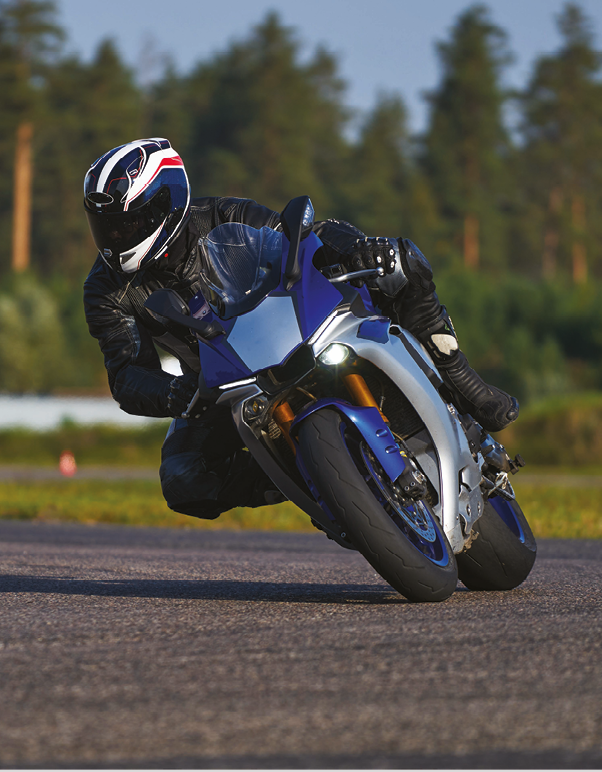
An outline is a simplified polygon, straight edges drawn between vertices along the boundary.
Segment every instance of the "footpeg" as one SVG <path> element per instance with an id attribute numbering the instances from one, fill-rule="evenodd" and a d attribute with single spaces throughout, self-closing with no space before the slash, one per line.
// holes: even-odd
<path id="1" fill-rule="evenodd" d="M 510 461 L 509 465 L 510 467 L 510 471 L 513 475 L 517 473 L 520 469 L 526 465 L 525 461 L 521 455 L 517 454 L 514 459 Z"/>

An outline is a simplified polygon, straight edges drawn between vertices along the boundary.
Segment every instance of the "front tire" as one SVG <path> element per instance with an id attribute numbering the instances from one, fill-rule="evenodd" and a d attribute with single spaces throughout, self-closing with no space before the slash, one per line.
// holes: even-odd
<path id="1" fill-rule="evenodd" d="M 376 460 L 367 446 L 340 414 L 333 410 L 323 409 L 303 420 L 299 432 L 299 445 L 302 459 L 315 486 L 333 516 L 346 531 L 349 538 L 370 564 L 392 587 L 411 601 L 430 602 L 445 600 L 455 591 L 458 575 L 455 557 L 437 519 L 425 501 L 406 503 L 402 506 L 397 497 L 394 484 L 384 478 Z"/>
<path id="2" fill-rule="evenodd" d="M 513 589 L 522 583 L 530 573 L 536 558 L 536 543 L 526 518 L 516 501 L 509 501 L 495 495 L 486 502 L 483 514 L 476 522 L 473 531 L 475 538 L 468 549 L 456 556 L 460 579 L 467 588 L 473 590 L 496 591 Z"/>

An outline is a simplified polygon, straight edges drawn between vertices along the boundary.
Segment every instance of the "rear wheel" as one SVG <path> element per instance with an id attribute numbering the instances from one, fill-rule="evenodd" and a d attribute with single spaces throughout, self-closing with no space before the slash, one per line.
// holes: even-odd
<path id="1" fill-rule="evenodd" d="M 308 472 L 329 510 L 346 531 L 348 537 L 373 567 L 393 588 L 412 601 L 442 601 L 454 592 L 457 582 L 457 565 L 449 544 L 427 501 L 413 502 L 403 498 L 400 489 L 388 479 L 370 448 L 337 411 L 324 409 L 308 417 L 302 424 L 299 431 L 300 452 Z"/>
<path id="2" fill-rule="evenodd" d="M 507 590 L 515 588 L 527 578 L 534 564 L 536 555 L 536 543 L 528 523 L 517 501 L 510 501 L 494 495 L 485 503 L 484 512 L 473 528 L 474 539 L 467 550 L 456 556 L 460 579 L 467 588 L 474 590 Z"/>

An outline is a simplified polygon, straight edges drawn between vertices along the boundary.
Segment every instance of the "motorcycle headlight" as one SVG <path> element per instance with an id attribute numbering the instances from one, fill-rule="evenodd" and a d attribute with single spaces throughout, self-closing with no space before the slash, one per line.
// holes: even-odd
<path id="1" fill-rule="evenodd" d="M 349 357 L 351 352 L 347 346 L 337 343 L 331 343 L 318 357 L 319 361 L 325 365 L 332 366 L 339 365 Z"/>

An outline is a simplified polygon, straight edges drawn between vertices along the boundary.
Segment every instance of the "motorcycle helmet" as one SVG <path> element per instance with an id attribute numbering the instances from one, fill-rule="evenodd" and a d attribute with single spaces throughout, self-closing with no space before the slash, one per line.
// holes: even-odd
<path id="1" fill-rule="evenodd" d="M 84 206 L 93 239 L 103 259 L 114 270 L 126 273 L 132 273 L 165 254 L 167 248 L 181 231 L 189 217 L 191 196 L 189 183 L 182 160 L 165 138 L 139 139 L 113 149 L 94 162 L 86 174 L 84 182 Z"/>

